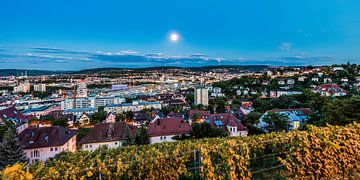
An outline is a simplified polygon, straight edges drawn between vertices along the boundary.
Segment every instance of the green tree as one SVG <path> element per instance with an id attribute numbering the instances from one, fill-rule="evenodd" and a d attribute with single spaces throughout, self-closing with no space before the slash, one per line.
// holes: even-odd
<path id="1" fill-rule="evenodd" d="M 133 145 L 133 141 L 134 142 L 132 137 L 131 136 L 131 130 L 129 126 L 127 125 L 126 124 L 125 131 L 125 135 L 124 133 L 125 141 L 123 143 L 124 147 L 125 146 Z"/>
<path id="2" fill-rule="evenodd" d="M 53 122 L 53 126 L 60 126 L 67 127 L 68 126 L 67 121 L 67 119 L 65 118 L 61 118 L 57 120 L 54 120 Z"/>
<path id="3" fill-rule="evenodd" d="M 136 137 L 135 140 L 135 144 L 138 145 L 145 145 L 150 143 L 149 140 L 149 135 L 147 133 L 147 128 L 146 130 L 145 126 L 141 126 L 137 131 Z"/>
<path id="4" fill-rule="evenodd" d="M 217 128 L 213 127 L 208 123 L 194 123 L 192 124 L 193 136 L 195 136 L 197 138 L 205 138 L 222 137 L 227 137 L 229 134 L 229 132 L 224 130 L 223 128 Z"/>
<path id="5" fill-rule="evenodd" d="M 91 120 L 91 122 L 95 124 L 103 121 L 104 120 L 105 120 L 107 114 L 108 113 L 102 110 L 97 112 L 96 112 L 92 115 Z"/>
<path id="6" fill-rule="evenodd" d="M 8 165 L 12 165 L 19 162 L 24 162 L 27 160 L 26 155 L 23 151 L 20 145 L 16 136 L 16 130 L 12 128 L 8 128 L 3 137 L 0 146 L 0 168 L 2 169 L 6 167 Z"/>
<path id="7" fill-rule="evenodd" d="M 268 112 L 268 113 L 263 119 L 264 122 L 268 124 L 267 125 L 265 128 L 268 132 L 273 132 L 288 131 L 289 127 L 288 120 L 289 117 L 285 114 L 273 112 Z"/>

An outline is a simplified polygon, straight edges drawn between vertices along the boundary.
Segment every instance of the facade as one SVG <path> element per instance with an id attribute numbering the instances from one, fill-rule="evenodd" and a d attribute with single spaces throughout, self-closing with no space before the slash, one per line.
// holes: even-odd
<path id="1" fill-rule="evenodd" d="M 145 109 L 161 109 L 161 103 L 159 102 L 144 102 L 134 101 L 131 103 L 126 103 L 109 105 L 104 107 L 105 112 L 121 113 L 129 111 L 134 111 L 132 112 L 139 111 Z"/>
<path id="2" fill-rule="evenodd" d="M 79 109 L 85 108 L 89 108 L 90 106 L 90 102 L 88 98 L 76 98 L 76 108 L 81 108 Z M 62 101 L 61 102 L 61 110 L 74 109 L 74 100 L 73 98 L 70 98 L 66 99 Z"/>
<path id="3" fill-rule="evenodd" d="M 183 137 L 190 136 L 191 132 L 191 127 L 188 123 L 187 124 L 183 118 L 169 118 L 159 119 L 161 118 L 153 120 L 150 124 L 149 124 L 147 133 L 148 133 L 150 140 L 151 144 L 163 142 L 172 142 L 177 141 L 173 138 L 175 137 Z"/>
<path id="4" fill-rule="evenodd" d="M 83 98 L 84 97 L 88 97 L 87 81 L 83 80 L 81 81 L 79 81 L 77 87 L 77 97 Z"/>
<path id="5" fill-rule="evenodd" d="M 116 119 L 116 115 L 111 112 L 110 111 L 107 115 L 105 121 L 104 119 L 104 123 L 115 123 Z"/>
<path id="6" fill-rule="evenodd" d="M 46 92 L 46 84 L 38 84 L 34 85 L 34 91 L 41 92 Z"/>
<path id="7" fill-rule="evenodd" d="M 302 94 L 302 92 L 300 91 L 286 91 L 280 90 L 276 90 L 274 91 L 270 91 L 270 97 L 273 98 L 277 98 L 284 95 L 291 95 Z"/>
<path id="8" fill-rule="evenodd" d="M 51 126 L 53 127 L 30 128 L 25 129 L 22 133 L 19 134 L 19 140 L 24 152 L 25 152 L 28 159 L 30 163 L 41 161 L 45 162 L 46 160 L 55 156 L 55 155 L 65 151 L 74 152 L 76 151 L 76 132 L 60 126 Z"/>
<path id="9" fill-rule="evenodd" d="M 123 142 L 129 137 L 132 139 L 135 139 L 137 131 L 137 127 L 126 124 L 128 123 L 122 122 L 116 122 L 114 123 L 102 123 L 96 124 L 92 130 L 83 138 L 82 138 L 80 142 L 81 146 L 81 149 L 85 151 L 92 151 L 100 147 L 114 148 L 117 147 L 122 146 Z"/>
<path id="10" fill-rule="evenodd" d="M 125 98 L 121 96 L 108 96 L 106 97 L 90 97 L 89 99 L 90 103 L 90 107 L 96 107 L 94 108 L 102 107 L 113 104 L 120 104 L 125 102 Z"/>
<path id="11" fill-rule="evenodd" d="M 214 97 L 221 97 L 225 95 L 221 92 L 221 88 L 219 87 L 213 87 L 212 90 L 211 96 Z"/>
<path id="12" fill-rule="evenodd" d="M 198 87 L 195 89 L 194 96 L 194 101 L 195 105 L 197 105 L 201 104 L 205 106 L 208 106 L 208 89 L 204 87 Z"/>
<path id="13" fill-rule="evenodd" d="M 15 86 L 13 91 L 14 93 L 23 92 L 30 92 L 30 83 L 26 82 L 25 83 L 21 83 L 17 86 Z"/>
<path id="14" fill-rule="evenodd" d="M 65 115 L 70 115 L 68 114 L 75 115 L 76 117 L 76 119 L 78 119 L 85 113 L 91 115 L 99 110 L 95 108 L 79 108 L 77 109 L 68 109 L 63 111 L 64 116 Z"/>
<path id="15" fill-rule="evenodd" d="M 45 116 L 49 114 L 50 112 L 60 110 L 60 107 L 58 106 L 54 106 L 48 105 L 46 106 L 39 107 L 37 108 L 33 108 L 27 109 L 22 112 L 25 115 L 30 115 L 36 117 L 38 119 L 39 119 L 43 116 Z"/>

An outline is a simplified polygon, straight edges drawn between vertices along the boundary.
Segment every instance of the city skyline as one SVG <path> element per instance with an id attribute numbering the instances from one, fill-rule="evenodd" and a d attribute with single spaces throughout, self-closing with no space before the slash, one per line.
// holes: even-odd
<path id="1" fill-rule="evenodd" d="M 195 2 L 187 1 L 178 1 L 174 2 L 160 1 L 154 2 L 140 1 L 136 2 L 96 1 L 86 2 L 82 1 L 72 2 L 67 0 L 55 3 L 50 3 L 42 0 L 34 2 L 5 0 L 0 3 L 0 49 L 0 69 L 78 70 L 92 68 L 115 67 L 133 67 L 173 66 L 186 67 L 216 65 L 325 65 L 340 63 L 360 63 L 359 53 L 360 35 L 360 12 L 355 8 L 360 6 L 359 1 L 346 1 L 331 0 L 324 3 L 307 0 L 303 1 L 279 1 L 275 2 L 257 1 L 248 2 L 242 1 L 199 1 Z"/>

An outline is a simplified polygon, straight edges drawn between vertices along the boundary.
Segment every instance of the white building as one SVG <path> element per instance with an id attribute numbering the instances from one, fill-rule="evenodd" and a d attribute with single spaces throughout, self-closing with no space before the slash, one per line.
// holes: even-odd
<path id="1" fill-rule="evenodd" d="M 221 88 L 219 87 L 213 87 L 212 90 L 211 96 L 214 97 L 221 97 L 225 95 L 221 92 Z"/>
<path id="2" fill-rule="evenodd" d="M 81 80 L 83 81 L 78 82 L 77 89 L 77 96 L 80 97 L 88 97 L 88 95 L 87 82 L 85 80 Z"/>
<path id="3" fill-rule="evenodd" d="M 159 102 L 145 102 L 133 101 L 132 103 L 128 103 L 116 104 L 109 105 L 104 107 L 104 111 L 109 112 L 117 113 L 121 113 L 129 111 L 139 111 L 145 109 L 161 109 L 161 103 Z"/>
<path id="4" fill-rule="evenodd" d="M 205 106 L 208 106 L 208 89 L 204 87 L 199 87 L 195 89 L 194 94 L 194 104 L 197 105 L 201 104 Z"/>
<path id="5" fill-rule="evenodd" d="M 147 132 L 150 138 L 150 143 L 152 144 L 162 142 L 173 142 L 177 140 L 173 138 L 176 137 L 185 137 L 190 136 L 191 132 L 191 126 L 187 123 L 185 122 L 183 118 L 166 118 L 162 119 L 156 119 L 151 122 L 148 127 L 148 131 Z"/>
<path id="6" fill-rule="evenodd" d="M 47 159 L 51 158 L 60 153 L 65 151 L 74 152 L 76 151 L 76 132 L 60 126 L 51 126 L 53 127 L 30 128 L 25 129 L 24 131 L 19 134 L 19 140 L 24 152 L 25 152 L 28 159 L 30 163 L 41 161 L 45 162 Z"/>
<path id="7" fill-rule="evenodd" d="M 46 84 L 38 84 L 34 85 L 34 91 L 41 92 L 46 92 Z"/>
<path id="8" fill-rule="evenodd" d="M 23 92 L 30 92 L 30 83 L 26 82 L 25 83 L 21 83 L 17 86 L 15 86 L 13 91 L 14 93 Z"/>

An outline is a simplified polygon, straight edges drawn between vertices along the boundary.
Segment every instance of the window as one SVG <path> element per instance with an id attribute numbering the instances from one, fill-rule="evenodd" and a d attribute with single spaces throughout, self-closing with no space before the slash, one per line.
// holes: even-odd
<path id="1" fill-rule="evenodd" d="M 118 142 L 115 142 L 115 145 L 118 145 Z"/>
<path id="2" fill-rule="evenodd" d="M 85 148 L 88 148 L 88 145 L 85 145 Z"/>
<path id="3" fill-rule="evenodd" d="M 34 150 L 33 153 L 33 157 L 40 157 L 40 152 L 38 150 Z"/>
<path id="4" fill-rule="evenodd" d="M 90 148 L 92 148 L 92 145 L 89 145 Z"/>
<path id="5" fill-rule="evenodd" d="M 55 151 L 59 150 L 57 149 L 59 148 L 55 147 Z"/>
<path id="6" fill-rule="evenodd" d="M 50 151 L 53 151 L 53 148 L 51 146 Z"/>

